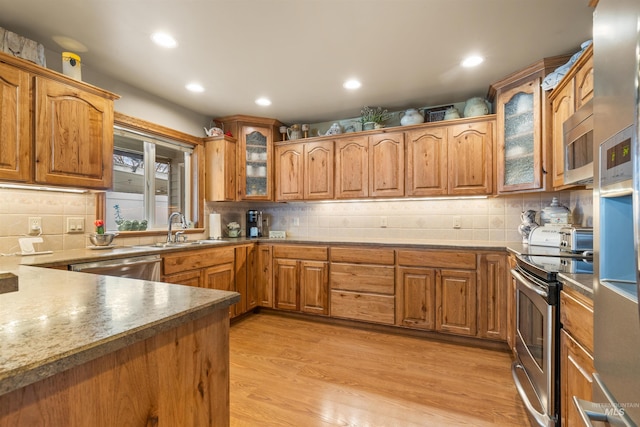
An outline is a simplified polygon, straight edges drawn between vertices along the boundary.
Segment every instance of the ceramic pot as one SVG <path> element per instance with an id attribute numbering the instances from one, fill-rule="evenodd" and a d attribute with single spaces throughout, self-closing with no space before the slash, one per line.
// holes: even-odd
<path id="1" fill-rule="evenodd" d="M 363 125 L 363 131 L 369 130 L 373 130 L 375 127 L 376 123 L 374 122 L 365 122 Z"/>
<path id="2" fill-rule="evenodd" d="M 402 113 L 401 114 L 401 118 L 400 122 L 402 126 L 412 125 L 419 124 L 424 122 L 424 117 L 418 110 L 414 108 L 411 108 Z"/>
<path id="3" fill-rule="evenodd" d="M 459 112 L 457 108 L 455 107 L 451 107 L 445 111 L 444 120 L 448 120 L 460 118 L 461 117 Z"/>
<path id="4" fill-rule="evenodd" d="M 473 117 L 485 115 L 489 113 L 489 106 L 488 102 L 484 99 L 480 97 L 475 97 L 466 101 L 464 109 L 464 117 Z"/>

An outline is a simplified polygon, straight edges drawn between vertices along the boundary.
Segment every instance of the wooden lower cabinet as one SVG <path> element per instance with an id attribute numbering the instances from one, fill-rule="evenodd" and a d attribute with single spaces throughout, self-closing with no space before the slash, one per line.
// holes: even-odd
<path id="1" fill-rule="evenodd" d="M 562 327 L 560 341 L 560 378 L 561 408 L 561 425 L 571 427 L 583 425 L 580 415 L 573 401 L 574 396 L 587 401 L 592 401 L 592 387 L 593 379 L 592 375 L 595 371 L 593 352 L 593 303 L 591 299 L 565 286 L 560 294 L 560 314 Z"/>
<path id="2" fill-rule="evenodd" d="M 300 308 L 302 312 L 324 315 L 328 315 L 328 303 L 329 299 L 328 292 L 328 263 L 317 261 L 300 261 Z"/>
<path id="3" fill-rule="evenodd" d="M 276 259 L 274 262 L 275 301 L 274 308 L 283 310 L 300 311 L 299 294 L 299 273 L 297 260 L 283 259 Z"/>
<path id="4" fill-rule="evenodd" d="M 479 272 L 478 277 L 479 281 L 478 288 L 478 337 L 493 339 L 504 341 L 507 339 L 507 311 L 508 297 L 507 295 L 510 276 L 507 266 L 507 256 L 503 253 L 487 253 L 478 255 L 478 260 Z"/>
<path id="5" fill-rule="evenodd" d="M 201 287 L 203 282 L 202 270 L 198 269 L 199 270 L 193 270 L 180 273 L 173 274 L 169 276 L 165 276 L 161 279 L 165 282 L 176 284 L 187 285 L 185 286 Z"/>
<path id="6" fill-rule="evenodd" d="M 476 317 L 476 271 L 454 270 L 439 270 L 436 275 L 436 331 L 442 332 L 453 333 L 459 335 L 476 336 Z"/>
<path id="7" fill-rule="evenodd" d="M 44 379 L 0 396 L 0 427 L 53 426 L 84 427 L 90 425 L 94 427 L 131 426 L 229 426 L 229 318 L 224 308 L 203 317 L 184 323 L 143 340 L 135 342 L 117 350 Z"/>
<path id="8" fill-rule="evenodd" d="M 273 259 L 274 279 L 274 308 L 284 310 L 312 313 L 322 315 L 328 315 L 329 311 L 328 300 L 328 268 L 327 255 L 328 249 L 324 247 L 294 246 L 275 245 Z"/>
<path id="9" fill-rule="evenodd" d="M 170 253 L 163 256 L 162 275 L 162 281 L 170 283 L 214 289 L 233 291 L 237 291 L 235 280 L 235 262 L 236 250 L 232 246 L 223 248 L 205 249 Z M 229 311 L 231 316 L 241 312 L 242 308 L 236 310 L 236 305 L 231 305 Z"/>
<path id="10" fill-rule="evenodd" d="M 398 284 L 397 305 L 398 325 L 466 336 L 477 336 L 477 302 L 476 298 L 477 278 L 477 262 L 475 253 L 468 251 L 434 250 L 397 250 L 398 266 Z"/>
<path id="11" fill-rule="evenodd" d="M 378 248 L 336 247 L 331 249 L 330 279 L 331 297 L 330 295 L 331 317 L 343 318 L 391 325 L 395 324 L 395 269 L 394 265 L 395 255 L 394 249 Z"/>
<path id="12" fill-rule="evenodd" d="M 273 267 L 272 263 L 273 255 L 273 246 L 260 244 L 256 247 L 256 251 L 254 255 L 255 259 L 255 270 L 256 268 L 255 282 L 258 304 L 260 307 L 274 308 L 273 295 L 274 294 L 273 283 Z"/>
<path id="13" fill-rule="evenodd" d="M 398 267 L 397 280 L 396 309 L 398 325 L 427 330 L 435 330 L 435 305 L 436 283 L 436 269 L 427 269 L 403 267 Z"/>
<path id="14" fill-rule="evenodd" d="M 507 334 L 506 338 L 508 346 L 511 350 L 513 355 L 517 355 L 516 348 L 516 280 L 510 273 L 507 280 L 508 284 L 508 291 L 506 300 L 507 302 Z M 509 254 L 508 261 L 509 270 L 515 267 L 516 259 L 515 261 L 515 256 Z"/>

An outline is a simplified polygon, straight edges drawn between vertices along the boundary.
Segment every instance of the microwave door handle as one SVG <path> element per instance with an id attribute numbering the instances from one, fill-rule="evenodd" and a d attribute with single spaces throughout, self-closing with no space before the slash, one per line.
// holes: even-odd
<path id="1" fill-rule="evenodd" d="M 511 273 L 515 278 L 529 289 L 544 298 L 548 298 L 548 293 L 534 285 L 531 284 L 529 280 L 516 270 L 512 269 Z"/>

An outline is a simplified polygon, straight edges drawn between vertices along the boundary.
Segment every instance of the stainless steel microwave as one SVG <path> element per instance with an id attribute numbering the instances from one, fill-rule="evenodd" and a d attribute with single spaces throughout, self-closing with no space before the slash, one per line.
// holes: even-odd
<path id="1" fill-rule="evenodd" d="M 563 126 L 564 164 L 564 184 L 587 184 L 593 182 L 593 160 L 594 156 L 593 141 L 593 128 L 594 124 L 593 115 L 593 107 L 592 100 L 586 103 L 564 122 Z"/>

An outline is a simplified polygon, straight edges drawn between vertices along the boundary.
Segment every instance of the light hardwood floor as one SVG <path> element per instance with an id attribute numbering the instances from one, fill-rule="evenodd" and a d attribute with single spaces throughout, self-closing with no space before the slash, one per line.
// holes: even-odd
<path id="1" fill-rule="evenodd" d="M 232 325 L 230 333 L 230 380 L 231 426 L 355 426 L 359 427 L 426 426 L 528 426 L 525 410 L 517 395 L 510 372 L 510 358 L 507 353 L 432 340 L 360 329 L 285 316 L 269 312 L 262 312 L 247 317 Z"/>

